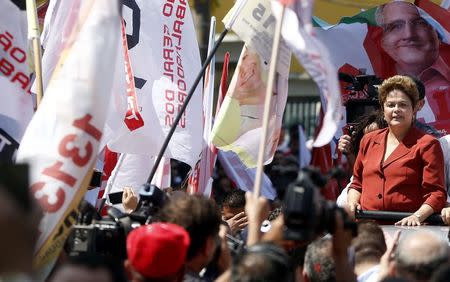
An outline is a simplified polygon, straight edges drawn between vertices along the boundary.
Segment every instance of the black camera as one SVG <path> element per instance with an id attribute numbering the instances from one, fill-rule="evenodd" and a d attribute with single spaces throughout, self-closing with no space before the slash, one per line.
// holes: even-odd
<path id="1" fill-rule="evenodd" d="M 74 226 L 66 242 L 65 251 L 71 256 L 76 256 L 81 254 L 96 253 L 104 255 L 123 259 L 126 258 L 126 235 L 130 228 L 129 218 L 119 210 L 113 207 L 109 207 L 107 216 L 102 217 L 97 213 L 96 209 L 87 202 L 83 202 L 80 207 L 80 213 L 77 222 Z"/>
<path id="2" fill-rule="evenodd" d="M 346 113 L 347 123 L 350 124 L 354 123 L 362 116 L 366 114 L 380 109 L 380 105 L 378 99 L 378 85 L 382 84 L 382 79 L 381 79 L 374 75 L 362 75 L 352 76 L 352 75 L 340 72 L 339 75 L 339 80 L 350 84 L 345 88 L 350 91 L 348 99 L 345 104 L 346 108 Z"/>
<path id="3" fill-rule="evenodd" d="M 80 212 L 77 221 L 72 230 L 67 240 L 65 249 L 70 256 L 74 256 L 86 253 L 95 253 L 125 259 L 126 257 L 126 237 L 131 230 L 142 225 L 152 222 L 153 217 L 165 203 L 166 197 L 165 193 L 157 187 L 146 183 L 139 192 L 140 198 L 137 208 L 133 213 L 126 214 L 113 207 L 109 207 L 106 216 L 101 217 L 93 206 L 84 201 L 79 208 Z"/>
<path id="4" fill-rule="evenodd" d="M 356 236 L 357 231 L 357 227 L 355 223 L 349 219 L 344 210 L 340 208 L 333 202 L 325 200 L 320 194 L 319 187 L 324 187 L 328 180 L 322 175 L 318 169 L 310 167 L 306 167 L 301 170 L 296 181 L 290 184 L 287 189 L 284 199 L 283 211 L 285 224 L 285 230 L 284 235 L 286 240 L 292 240 L 308 242 L 312 240 L 317 236 L 326 232 L 333 234 L 336 226 L 335 219 L 336 213 L 341 213 L 344 220 L 344 228 L 352 230 L 353 235 Z"/>
<path id="5" fill-rule="evenodd" d="M 129 214 L 130 218 L 143 224 L 148 224 L 152 222 L 153 217 L 164 205 L 167 200 L 167 196 L 163 190 L 159 189 L 156 185 L 152 185 L 148 183 L 144 183 L 140 189 L 139 194 L 140 198 L 137 207 L 135 211 Z"/>

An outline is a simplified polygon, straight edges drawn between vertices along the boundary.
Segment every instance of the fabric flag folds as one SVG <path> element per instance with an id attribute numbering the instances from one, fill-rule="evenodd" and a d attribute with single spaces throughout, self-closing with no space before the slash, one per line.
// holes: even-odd
<path id="1" fill-rule="evenodd" d="M 49 266 L 59 254 L 70 229 L 70 225 L 76 220 L 77 208 L 87 188 L 95 161 L 106 117 L 105 105 L 109 104 L 114 69 L 109 66 L 114 63 L 120 42 L 120 15 L 118 2 L 109 0 L 71 1 L 78 4 L 77 12 L 71 15 L 72 25 L 66 27 L 64 31 L 67 36 L 59 59 L 51 79 L 45 90 L 45 97 L 29 125 L 26 131 L 18 153 L 18 161 L 30 163 L 31 167 L 31 191 L 45 213 L 40 223 L 35 262 L 36 268 L 41 269 Z"/>
<path id="2" fill-rule="evenodd" d="M 320 147 L 329 143 L 338 129 L 338 125 L 341 119 L 342 113 L 341 99 L 339 85 L 337 77 L 337 70 L 331 62 L 329 53 L 327 48 L 315 35 L 312 28 L 311 20 L 313 5 L 313 0 L 304 0 L 302 1 L 297 1 L 291 6 L 286 9 L 285 18 L 283 22 L 282 33 L 283 38 L 287 43 L 295 55 L 318 86 L 321 96 L 322 104 L 325 109 L 325 113 L 322 127 L 320 131 L 313 142 L 313 146 Z M 278 3 L 274 3 L 274 8 L 281 8 Z"/>
<path id="3" fill-rule="evenodd" d="M 267 87 L 268 67 L 270 63 L 271 49 L 275 28 L 275 19 L 271 12 L 269 0 L 260 1 L 250 0 L 246 4 L 237 17 L 232 29 L 245 43 L 237 67 L 222 105 L 215 121 L 211 136 L 213 144 L 221 150 L 234 152 L 242 161 L 246 167 L 256 167 L 257 158 L 262 129 L 262 118 L 264 106 L 264 99 Z M 283 114 L 286 103 L 288 87 L 288 79 L 291 54 L 286 45 L 281 44 L 273 93 L 265 153 L 264 158 L 264 163 L 269 163 L 272 159 L 278 144 Z M 223 20 L 226 23 L 237 6 L 236 4 Z"/>
<path id="4" fill-rule="evenodd" d="M 9 0 L 5 0 L 0 2 L 0 102 L 0 163 L 12 163 L 14 160 L 27 125 L 31 119 L 34 111 L 32 97 L 29 92 L 30 86 L 30 71 L 28 66 L 27 57 L 28 46 L 27 41 L 27 20 L 24 6 L 18 6 Z"/>
<path id="5" fill-rule="evenodd" d="M 213 119 L 214 82 L 215 72 L 215 57 L 213 57 L 206 71 L 205 76 L 203 96 L 203 119 L 204 123 L 203 130 L 203 141 L 201 157 L 199 161 L 193 169 L 188 181 L 188 191 L 190 194 L 199 193 L 209 198 L 211 195 L 212 183 L 213 181 L 212 176 L 214 165 L 216 148 L 210 143 L 210 136 Z M 208 53 L 209 55 L 215 44 L 216 17 L 212 17 L 211 19 L 208 48 Z M 224 61 L 224 69 L 229 67 Z"/>
<path id="6" fill-rule="evenodd" d="M 132 154 L 121 154 L 118 159 L 113 171 L 111 173 L 106 185 L 105 191 L 109 193 L 122 192 L 124 187 L 129 187 L 133 189 L 136 195 L 139 195 L 139 190 L 143 184 L 147 181 L 150 172 L 154 164 L 156 157 L 152 157 L 144 155 Z M 170 173 L 170 159 L 164 158 L 161 161 L 157 171 L 151 183 L 162 189 L 170 187 L 171 174 Z M 107 198 L 106 197 L 108 205 L 112 205 Z"/>
<path id="7" fill-rule="evenodd" d="M 125 71 L 116 77 L 117 82 L 114 88 L 114 98 L 111 102 L 105 132 L 105 142 L 112 151 L 121 153 L 138 154 L 150 156 L 156 156 L 161 148 L 164 140 L 190 89 L 196 76 L 201 68 L 198 44 L 188 1 L 173 1 L 155 0 L 151 1 L 138 0 L 123 2 L 124 27 L 127 38 L 128 53 L 134 79 L 136 96 L 139 101 L 140 118 L 139 128 L 127 126 L 124 120 L 125 115 L 128 119 L 134 119 L 130 106 L 136 107 L 125 89 L 131 85 L 125 82 Z M 166 157 L 176 159 L 186 163 L 193 167 L 198 160 L 201 150 L 203 128 L 202 124 L 201 87 L 198 87 L 181 119 L 165 153 Z M 124 71 L 124 65 L 122 60 L 117 68 Z"/>

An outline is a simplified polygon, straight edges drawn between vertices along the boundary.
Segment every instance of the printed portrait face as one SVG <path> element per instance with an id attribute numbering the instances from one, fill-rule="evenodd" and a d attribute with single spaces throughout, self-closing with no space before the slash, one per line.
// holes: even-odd
<path id="1" fill-rule="evenodd" d="M 382 18 L 381 27 L 383 28 L 382 47 L 389 56 L 396 62 L 398 67 L 405 70 L 412 67 L 423 66 L 422 70 L 432 65 L 439 55 L 439 40 L 436 31 L 420 16 L 416 7 L 410 3 L 404 2 L 392 2 L 385 5 L 382 11 Z"/>
<path id="2" fill-rule="evenodd" d="M 246 48 L 241 62 L 239 68 L 238 87 L 242 89 L 243 88 L 247 90 L 253 89 L 257 89 L 259 87 L 263 84 L 261 73 L 260 59 L 257 53 L 253 51 L 248 48 Z"/>

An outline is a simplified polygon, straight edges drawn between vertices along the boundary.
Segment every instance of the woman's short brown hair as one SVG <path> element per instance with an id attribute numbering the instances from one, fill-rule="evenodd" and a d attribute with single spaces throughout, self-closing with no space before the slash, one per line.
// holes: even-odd
<path id="1" fill-rule="evenodd" d="M 379 100 L 382 107 L 385 102 L 389 93 L 394 90 L 398 90 L 401 91 L 407 95 L 411 101 L 414 109 L 416 107 L 419 100 L 419 95 L 416 84 L 410 77 L 406 76 L 399 75 L 395 75 L 383 81 L 382 85 L 378 88 L 379 96 Z"/>

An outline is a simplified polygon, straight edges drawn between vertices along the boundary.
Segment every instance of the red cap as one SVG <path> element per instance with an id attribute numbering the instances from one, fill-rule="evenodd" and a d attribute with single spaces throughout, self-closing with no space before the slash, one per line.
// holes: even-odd
<path id="1" fill-rule="evenodd" d="M 169 223 L 154 223 L 154 224 L 142 226 L 130 232 L 127 238 L 127 249 L 128 259 L 135 270 L 147 278 L 161 278 L 175 274 L 184 264 L 188 248 L 190 243 L 190 239 L 189 235 L 185 229 L 178 225 Z"/>

